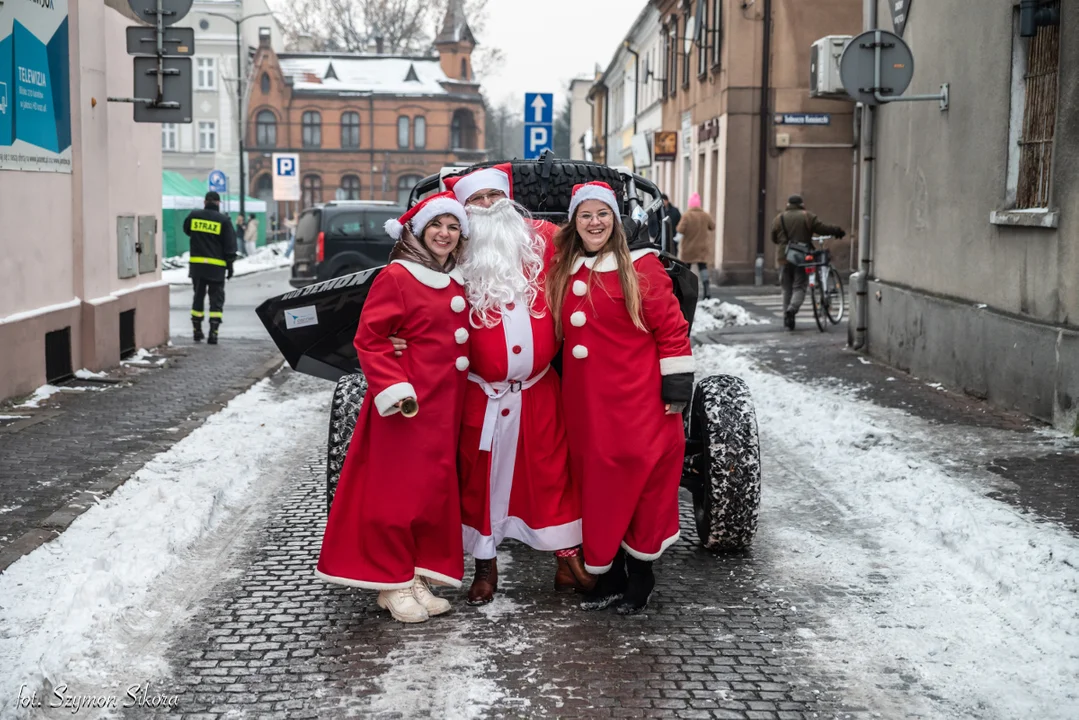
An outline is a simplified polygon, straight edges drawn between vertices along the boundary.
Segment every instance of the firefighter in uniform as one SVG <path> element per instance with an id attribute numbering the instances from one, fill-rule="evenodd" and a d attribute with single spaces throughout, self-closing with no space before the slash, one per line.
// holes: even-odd
<path id="1" fill-rule="evenodd" d="M 203 341 L 202 321 L 206 314 L 204 310 L 204 299 L 208 292 L 210 304 L 208 344 L 217 344 L 219 327 L 222 321 L 225 296 L 225 280 L 233 278 L 233 265 L 237 251 L 235 231 L 229 217 L 220 212 L 220 195 L 211 191 L 205 195 L 204 210 L 193 210 L 184 221 L 183 230 L 190 238 L 190 255 L 189 274 L 192 280 L 194 293 L 191 311 L 195 343 Z"/>

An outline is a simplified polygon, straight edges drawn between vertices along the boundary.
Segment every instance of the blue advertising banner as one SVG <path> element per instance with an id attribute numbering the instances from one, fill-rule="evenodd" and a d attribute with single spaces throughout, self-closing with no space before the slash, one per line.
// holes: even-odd
<path id="1" fill-rule="evenodd" d="M 71 173 L 71 142 L 68 21 L 68 0 L 7 0 L 0 4 L 0 169 Z"/>

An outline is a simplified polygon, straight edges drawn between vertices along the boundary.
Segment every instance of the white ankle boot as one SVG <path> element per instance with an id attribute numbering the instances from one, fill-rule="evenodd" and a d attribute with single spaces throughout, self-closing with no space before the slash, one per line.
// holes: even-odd
<path id="1" fill-rule="evenodd" d="M 443 614 L 450 611 L 452 607 L 448 600 L 435 596 L 431 591 L 427 581 L 424 577 L 417 575 L 414 579 L 412 589 L 413 596 L 426 610 L 429 616 L 432 617 Z"/>
<path id="2" fill-rule="evenodd" d="M 429 613 L 413 594 L 413 586 L 407 588 L 380 591 L 377 600 L 378 606 L 389 611 L 393 618 L 404 623 L 416 623 L 423 622 L 429 619 Z"/>

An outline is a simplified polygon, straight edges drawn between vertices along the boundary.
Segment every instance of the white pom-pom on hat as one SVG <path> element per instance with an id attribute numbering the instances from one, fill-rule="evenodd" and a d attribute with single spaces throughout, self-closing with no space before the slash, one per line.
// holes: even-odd
<path id="1" fill-rule="evenodd" d="M 403 225 L 397 218 L 390 218 L 384 225 L 384 229 L 388 236 L 395 240 L 400 239 L 403 231 Z"/>

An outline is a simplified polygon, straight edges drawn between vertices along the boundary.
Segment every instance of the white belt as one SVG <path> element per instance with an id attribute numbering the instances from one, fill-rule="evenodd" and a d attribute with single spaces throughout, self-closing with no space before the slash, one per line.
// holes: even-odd
<path id="1" fill-rule="evenodd" d="M 491 452 L 497 422 L 503 399 L 511 393 L 518 393 L 533 386 L 546 375 L 552 366 L 548 365 L 543 370 L 533 377 L 524 381 L 502 381 L 491 383 L 472 373 L 468 374 L 468 379 L 481 387 L 489 398 L 485 414 L 479 450 Z"/>

